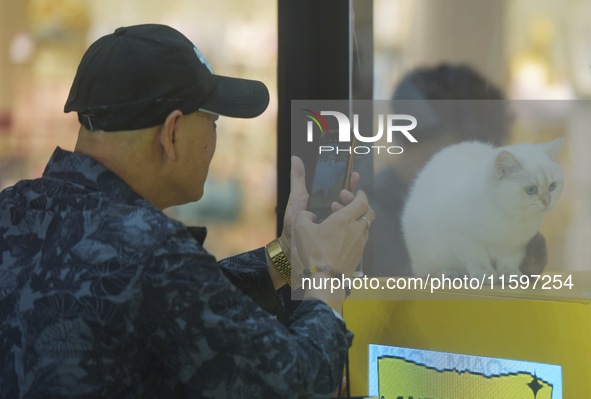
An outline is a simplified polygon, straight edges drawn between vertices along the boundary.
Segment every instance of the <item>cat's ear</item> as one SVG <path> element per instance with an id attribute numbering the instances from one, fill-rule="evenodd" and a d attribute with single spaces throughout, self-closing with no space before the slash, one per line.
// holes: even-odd
<path id="1" fill-rule="evenodd" d="M 512 154 L 509 151 L 503 150 L 496 156 L 496 170 L 498 178 L 502 178 L 512 173 L 518 172 L 523 169 L 523 167 L 517 158 Z"/>
<path id="2" fill-rule="evenodd" d="M 565 140 L 566 139 L 562 137 L 554 140 L 550 142 L 543 144 L 545 148 L 545 150 L 549 157 L 554 161 L 555 161 L 562 147 Z"/>

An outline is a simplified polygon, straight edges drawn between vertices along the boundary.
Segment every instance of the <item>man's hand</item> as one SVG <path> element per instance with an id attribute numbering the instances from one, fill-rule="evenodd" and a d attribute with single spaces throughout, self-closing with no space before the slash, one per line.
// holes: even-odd
<path id="1" fill-rule="evenodd" d="M 282 234 L 279 238 L 280 244 L 291 263 L 292 267 L 292 277 L 296 277 L 302 274 L 305 267 L 299 256 L 297 247 L 293 239 L 294 235 L 293 232 L 296 218 L 300 212 L 307 210 L 309 195 L 306 188 L 305 168 L 302 160 L 296 156 L 292 156 L 291 161 L 290 184 L 290 194 L 286 208 L 283 226 Z M 353 201 L 355 197 L 351 191 L 346 190 L 342 190 L 340 194 L 340 199 L 341 203 L 334 201 L 330 207 L 333 212 L 339 209 Z M 352 190 L 354 190 L 360 179 L 359 173 L 353 171 L 349 184 Z M 313 222 L 315 216 L 310 214 Z"/>
<path id="2" fill-rule="evenodd" d="M 329 266 L 335 273 L 342 273 L 349 278 L 361 261 L 365 244 L 368 238 L 369 228 L 375 217 L 374 213 L 368 202 L 367 195 L 360 190 L 354 195 L 349 192 L 342 193 L 341 198 L 348 202 L 346 205 L 339 204 L 334 206 L 335 210 L 329 217 L 319 224 L 314 223 L 315 216 L 311 213 L 306 211 L 300 212 L 297 217 L 294 234 L 301 261 L 307 267 L 312 265 L 321 266 Z"/>
<path id="3" fill-rule="evenodd" d="M 291 158 L 290 185 L 290 194 L 286 208 L 284 217 L 282 233 L 279 239 L 281 245 L 287 257 L 290 261 L 292 266 L 292 276 L 298 275 L 302 272 L 301 264 L 298 257 L 297 250 L 292 240 L 295 220 L 299 212 L 306 210 L 309 197 L 306 187 L 305 174 L 305 169 L 302 161 L 299 157 L 293 156 Z"/>
<path id="4" fill-rule="evenodd" d="M 335 205 L 333 213 L 320 224 L 314 223 L 314 215 L 306 211 L 302 211 L 298 214 L 294 229 L 294 236 L 302 263 L 308 267 L 316 266 L 310 277 L 314 279 L 338 278 L 341 273 L 346 277 L 351 277 L 361 261 L 366 243 L 369 235 L 369 228 L 375 217 L 364 192 L 360 190 L 354 195 L 349 192 L 342 193 L 341 200 L 351 201 L 345 205 Z M 341 285 L 339 289 L 316 288 L 315 282 L 304 292 L 304 299 L 309 298 L 319 299 L 325 302 L 335 311 L 342 313 L 342 304 L 345 297 L 345 287 Z"/>

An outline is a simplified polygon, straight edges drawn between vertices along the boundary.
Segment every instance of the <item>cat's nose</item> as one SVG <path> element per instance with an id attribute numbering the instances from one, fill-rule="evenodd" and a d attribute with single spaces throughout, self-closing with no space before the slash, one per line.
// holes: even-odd
<path id="1" fill-rule="evenodd" d="M 551 201 L 551 200 L 549 196 L 543 196 L 542 195 L 541 200 L 545 207 L 548 207 Z"/>

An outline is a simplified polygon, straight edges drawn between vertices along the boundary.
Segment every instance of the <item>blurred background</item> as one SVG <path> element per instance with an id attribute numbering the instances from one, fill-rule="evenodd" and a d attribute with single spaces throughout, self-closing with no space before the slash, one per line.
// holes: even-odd
<path id="1" fill-rule="evenodd" d="M 256 79 L 265 82 L 271 91 L 271 105 L 261 117 L 251 120 L 221 119 L 218 125 L 218 145 L 203 199 L 197 203 L 166 210 L 170 215 L 189 224 L 207 225 L 210 234 L 205 246 L 218 258 L 263 245 L 276 235 L 277 89 L 278 20 L 277 2 L 268 0 L 220 0 L 213 2 L 189 0 L 158 1 L 154 0 L 0 0 L 0 190 L 17 181 L 40 176 L 50 155 L 56 146 L 73 150 L 78 128 L 76 115 L 63 113 L 63 106 L 79 60 L 90 43 L 120 26 L 151 22 L 168 24 L 181 31 L 201 49 L 217 73 Z M 351 25 L 353 41 L 357 31 L 370 29 L 373 36 L 373 47 L 351 61 L 352 68 L 361 68 L 370 56 L 373 76 L 372 99 L 388 100 L 397 82 L 412 68 L 449 63 L 469 65 L 505 92 L 507 98 L 517 100 L 583 100 L 591 98 L 591 1 L 580 0 L 373 0 L 371 26 L 362 26 L 362 19 Z M 571 253 L 591 259 L 589 222 L 591 218 L 591 179 L 580 171 L 590 170 L 591 135 L 580 134 L 569 138 L 570 163 L 566 167 L 569 178 L 577 181 L 576 192 L 565 190 L 570 206 L 559 209 L 552 217 L 572 220 L 571 234 L 578 238 L 569 240 L 558 237 L 562 255 Z M 586 132 L 587 121 L 578 121 Z M 376 163 L 376 174 L 384 166 Z M 544 232 L 552 240 L 552 232 Z"/>
<path id="2" fill-rule="evenodd" d="M 222 118 L 218 121 L 218 142 L 204 196 L 200 202 L 167 209 L 169 215 L 192 225 L 207 225 L 210 232 L 205 246 L 219 258 L 262 245 L 275 237 L 276 168 L 276 90 L 277 19 L 275 3 L 264 0 L 214 2 L 185 0 L 164 2 L 152 0 L 0 0 L 0 188 L 6 187 L 21 179 L 39 177 L 56 145 L 72 151 L 79 127 L 75 113 L 64 114 L 63 107 L 79 61 L 89 44 L 120 26 L 147 23 L 165 23 L 184 33 L 206 55 L 216 74 L 245 77 L 264 81 L 271 91 L 271 105 L 261 117 L 250 120 Z"/>

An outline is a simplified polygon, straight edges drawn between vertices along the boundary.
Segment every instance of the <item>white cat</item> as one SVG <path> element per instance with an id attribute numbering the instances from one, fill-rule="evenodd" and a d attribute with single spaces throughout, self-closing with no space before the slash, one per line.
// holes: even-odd
<path id="1" fill-rule="evenodd" d="M 560 138 L 545 144 L 520 144 L 499 148 L 480 142 L 464 142 L 447 147 L 435 154 L 418 175 L 411 189 L 402 214 L 402 227 L 415 275 L 424 277 L 428 274 L 465 275 L 480 277 L 485 275 L 520 274 L 519 266 L 524 258 L 526 245 L 538 231 L 547 212 L 555 206 L 563 187 L 563 177 L 559 166 L 555 161 L 564 139 Z"/>

